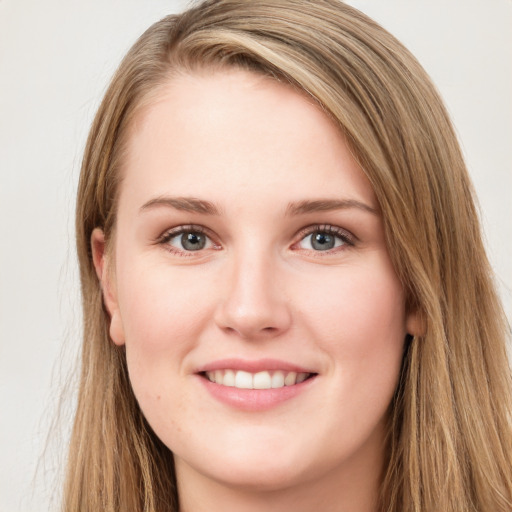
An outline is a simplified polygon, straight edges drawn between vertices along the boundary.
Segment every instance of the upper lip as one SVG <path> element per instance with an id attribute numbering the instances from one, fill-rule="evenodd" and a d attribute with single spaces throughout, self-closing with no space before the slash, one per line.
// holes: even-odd
<path id="1" fill-rule="evenodd" d="M 284 371 L 302 373 L 317 373 L 308 368 L 292 363 L 281 360 L 267 358 L 255 360 L 248 360 L 237 358 L 228 358 L 213 361 L 202 366 L 197 369 L 197 373 L 210 372 L 210 371 L 230 369 L 233 370 L 241 370 L 251 373 L 255 373 L 268 370 L 272 371 L 276 371 L 280 370 Z"/>

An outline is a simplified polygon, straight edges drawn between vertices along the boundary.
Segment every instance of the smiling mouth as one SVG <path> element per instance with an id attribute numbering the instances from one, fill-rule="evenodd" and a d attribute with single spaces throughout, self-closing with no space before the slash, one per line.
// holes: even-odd
<path id="1" fill-rule="evenodd" d="M 201 373 L 206 379 L 213 383 L 226 387 L 231 387 L 241 389 L 255 389 L 259 390 L 268 389 L 275 389 L 297 385 L 317 375 L 316 373 L 311 373 L 287 371 L 262 371 L 255 373 L 251 373 L 243 370 L 225 369 L 223 370 L 207 371 Z"/>

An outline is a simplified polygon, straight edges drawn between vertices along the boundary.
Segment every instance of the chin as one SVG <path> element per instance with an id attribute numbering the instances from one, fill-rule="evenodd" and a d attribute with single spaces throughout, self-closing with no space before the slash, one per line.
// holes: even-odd
<path id="1" fill-rule="evenodd" d="M 308 457 L 299 445 L 294 446 L 286 445 L 282 438 L 280 443 L 267 438 L 258 442 L 237 443 L 235 439 L 226 443 L 220 442 L 198 452 L 190 453 L 191 457 L 184 455 L 183 459 L 176 459 L 178 475 L 181 467 L 185 466 L 219 484 L 245 491 L 275 491 L 295 486 L 312 477 L 314 464 L 307 464 Z M 227 445 L 228 449 L 219 449 Z"/>
<path id="2" fill-rule="evenodd" d="M 229 468 L 216 468 L 212 473 L 211 477 L 219 482 L 232 488 L 237 488 L 244 491 L 263 492 L 277 491 L 298 485 L 304 481 L 306 472 L 301 470 L 293 463 L 281 463 L 277 464 L 269 464 L 249 467 L 248 464 L 233 466 Z"/>

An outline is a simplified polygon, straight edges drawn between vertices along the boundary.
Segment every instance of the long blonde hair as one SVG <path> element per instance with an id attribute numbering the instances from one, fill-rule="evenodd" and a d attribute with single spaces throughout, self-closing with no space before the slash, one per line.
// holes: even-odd
<path id="1" fill-rule="evenodd" d="M 119 176 L 130 123 L 140 108 L 151 100 L 175 70 L 233 66 L 268 75 L 310 95 L 340 127 L 375 191 L 382 211 L 388 248 L 396 271 L 406 292 L 407 307 L 420 313 L 425 325 L 425 335 L 409 341 L 398 388 L 390 408 L 387 466 L 382 480 L 380 511 L 393 512 L 511 511 L 512 507 L 512 384 L 505 344 L 509 331 L 495 290 L 482 242 L 473 191 L 453 129 L 435 88 L 417 61 L 396 39 L 362 13 L 335 0 L 208 0 L 178 16 L 168 16 L 148 29 L 128 53 L 115 74 L 91 128 L 82 167 L 77 200 L 76 227 L 84 312 L 82 369 L 77 411 L 70 447 L 63 509 L 67 512 L 162 511 L 179 510 L 172 454 L 153 433 L 142 415 L 130 387 L 124 351 L 109 340 L 109 321 L 92 261 L 90 241 L 93 228 L 102 227 L 108 240 L 113 237 Z"/>

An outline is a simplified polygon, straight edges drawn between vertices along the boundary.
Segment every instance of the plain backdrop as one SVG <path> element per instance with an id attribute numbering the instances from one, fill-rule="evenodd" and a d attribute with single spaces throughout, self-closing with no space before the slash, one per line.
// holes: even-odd
<path id="1" fill-rule="evenodd" d="M 80 162 L 88 128 L 110 77 L 125 52 L 145 28 L 168 13 L 179 11 L 188 2 L 167 0 L 0 0 L 0 512 L 36 512 L 57 509 L 59 477 L 63 464 L 75 388 L 75 362 L 80 340 L 80 305 L 73 237 L 73 207 Z M 353 0 L 349 2 L 376 19 L 407 45 L 429 72 L 445 100 L 454 121 L 480 201 L 490 259 L 495 270 L 509 320 L 512 316 L 512 187 L 511 157 L 512 129 L 512 0 Z M 57 418 L 58 405 L 64 395 L 64 401 Z"/>

